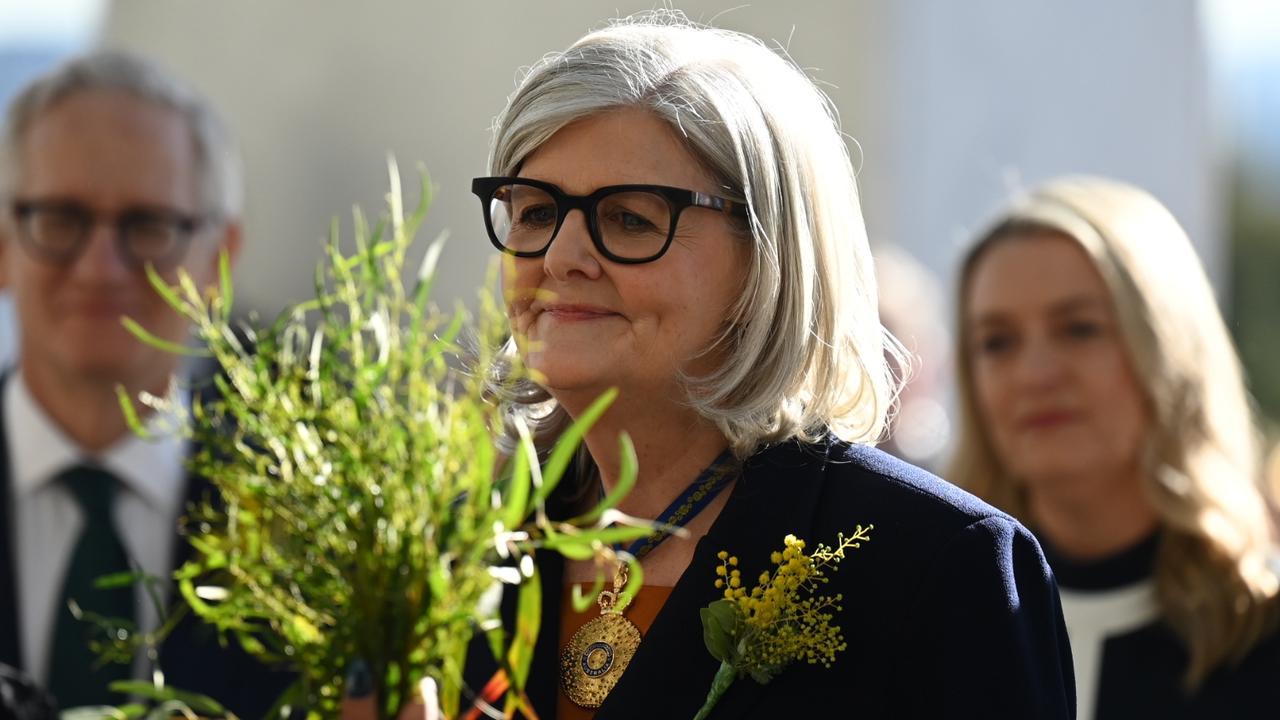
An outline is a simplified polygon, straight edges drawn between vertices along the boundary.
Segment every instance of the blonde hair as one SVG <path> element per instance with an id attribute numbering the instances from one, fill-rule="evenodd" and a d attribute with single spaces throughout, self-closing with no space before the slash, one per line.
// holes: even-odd
<path id="1" fill-rule="evenodd" d="M 1151 412 L 1152 423 L 1144 443 L 1145 491 L 1161 520 L 1161 538 L 1154 572 L 1158 604 L 1164 620 L 1175 630 L 1190 652 L 1185 685 L 1194 690 L 1215 668 L 1242 659 L 1275 625 L 1279 583 L 1271 562 L 1274 542 L 1268 508 L 1259 487 L 1259 438 L 1244 385 L 1242 370 L 1205 273 L 1186 234 L 1169 211 L 1152 196 L 1135 187 L 1101 178 L 1071 177 L 1049 182 L 1015 202 L 968 252 L 960 274 L 956 352 L 961 426 L 949 476 L 956 482 L 1016 516 L 1026 517 L 1025 499 L 1018 484 L 998 459 L 975 404 L 966 320 L 969 281 L 984 254 L 993 244 L 1047 232 L 1068 236 L 1083 249 L 1101 275 L 1111 295 L 1127 354 Z"/>
<path id="2" fill-rule="evenodd" d="M 873 268 L 850 159 L 830 101 L 800 70 L 750 35 L 695 25 L 676 11 L 661 11 L 618 21 L 584 37 L 564 52 L 545 57 L 529 71 L 497 120 L 489 165 L 492 175 L 515 175 L 524 159 L 569 123 L 620 108 L 642 108 L 667 121 L 730 197 L 746 199 L 751 218 L 740 231 L 752 248 L 743 291 L 730 310 L 725 333 L 707 351 L 723 349 L 724 364 L 708 377 L 684 378 L 688 403 L 721 430 L 741 458 L 763 444 L 797 437 L 812 440 L 829 431 L 851 442 L 872 442 L 880 438 L 900 383 L 885 359 L 903 352 L 879 324 Z M 543 389 L 526 385 L 514 410 L 525 413 L 544 435 L 557 435 L 568 418 Z"/>

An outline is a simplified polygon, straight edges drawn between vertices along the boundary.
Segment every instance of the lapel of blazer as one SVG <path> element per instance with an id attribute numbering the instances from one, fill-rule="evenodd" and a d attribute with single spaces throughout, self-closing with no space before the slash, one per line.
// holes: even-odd
<path id="1" fill-rule="evenodd" d="M 596 714 L 597 720 L 619 720 L 623 718 L 692 717 L 704 701 L 719 663 L 705 649 L 699 610 L 721 596 L 714 584 L 717 553 L 723 549 L 739 557 L 744 582 L 751 586 L 760 572 L 770 568 L 770 552 L 780 549 L 787 533 L 815 542 L 819 539 L 808 537 L 822 495 L 823 459 L 813 449 L 792 442 L 766 449 L 748 461 L 721 515 L 696 547 L 694 557 L 652 625 L 622 678 Z M 718 703 L 714 718 L 740 717 L 752 706 L 764 687 L 748 678 L 738 680 Z"/>
<path id="2" fill-rule="evenodd" d="M 16 573 L 16 543 L 11 478 L 7 448 L 7 439 L 4 423 L 3 403 L 0 401 L 0 662 L 18 668 L 23 668 L 23 660 L 20 646 Z M 4 398 L 4 388 L 8 375 L 0 373 L 0 399 Z"/>

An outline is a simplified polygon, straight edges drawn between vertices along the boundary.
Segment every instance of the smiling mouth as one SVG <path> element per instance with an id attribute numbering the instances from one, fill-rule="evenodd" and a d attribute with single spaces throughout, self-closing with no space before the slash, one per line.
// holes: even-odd
<path id="1" fill-rule="evenodd" d="M 618 317 L 618 313 L 601 308 L 591 306 L 573 305 L 556 305 L 543 308 L 542 313 L 556 320 L 567 321 L 587 321 Z"/>
<path id="2" fill-rule="evenodd" d="M 1075 422 L 1079 418 L 1077 413 L 1066 411 L 1049 411 L 1028 416 L 1019 423 L 1022 428 L 1028 430 L 1042 430 L 1055 428 Z"/>

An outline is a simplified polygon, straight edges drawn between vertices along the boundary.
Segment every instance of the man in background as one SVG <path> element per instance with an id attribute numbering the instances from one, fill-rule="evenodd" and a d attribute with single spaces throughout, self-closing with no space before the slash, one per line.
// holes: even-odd
<path id="1" fill-rule="evenodd" d="M 121 619 L 143 630 L 156 627 L 159 615 L 141 587 L 99 588 L 94 578 L 133 568 L 166 579 L 189 550 L 176 530 L 186 503 L 209 489 L 207 483 L 187 475 L 184 464 L 189 448 L 171 432 L 145 442 L 130 432 L 117 401 L 116 387 L 188 401 L 176 378 L 181 358 L 139 342 L 120 323 L 127 316 L 169 343 L 185 344 L 189 324 L 151 288 L 144 269 L 150 265 L 172 283 L 184 269 L 200 287 L 215 285 L 220 253 L 234 259 L 241 246 L 242 181 L 233 141 L 211 106 L 196 93 L 147 60 L 121 53 L 99 52 L 67 63 L 23 89 L 9 108 L 0 147 L 0 283 L 12 296 L 19 345 L 15 368 L 0 377 L 0 662 L 20 669 L 50 690 L 62 707 L 122 703 L 128 698 L 105 690 L 111 680 L 152 678 L 149 658 L 97 668 L 87 641 L 96 628 L 76 618 L 77 612 Z M 172 687 L 209 693 L 241 716 L 261 715 L 281 683 L 247 661 L 220 650 L 208 629 L 190 621 L 179 627 L 162 646 L 159 661 Z M 149 416 L 144 422 L 161 427 L 163 419 Z"/>

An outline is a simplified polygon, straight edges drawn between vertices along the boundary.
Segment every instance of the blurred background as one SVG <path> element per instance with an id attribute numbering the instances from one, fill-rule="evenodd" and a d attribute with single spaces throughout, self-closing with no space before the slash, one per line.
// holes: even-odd
<path id="1" fill-rule="evenodd" d="M 923 465 L 935 464 L 949 439 L 947 397 L 953 263 L 965 245 L 1008 193 L 1062 173 L 1100 173 L 1145 186 L 1173 210 L 1197 244 L 1239 345 L 1260 410 L 1273 421 L 1280 418 L 1280 51 L 1280 3 L 1275 0 L 967 0 L 800 0 L 740 6 L 737 0 L 687 0 L 678 6 L 696 20 L 754 34 L 781 48 L 823 85 L 839 112 L 859 171 L 865 213 L 879 262 L 887 323 L 923 358 L 893 440 L 898 452 Z M 360 3 L 308 0 L 196 2 L 192 0 L 0 0 L 0 100 L 65 56 L 100 44 L 137 50 L 162 61 L 213 99 L 239 137 L 246 165 L 248 246 L 237 273 L 240 307 L 269 315 L 311 293 L 312 271 L 331 217 L 349 218 L 353 203 L 377 213 L 385 202 L 387 154 L 396 156 L 411 192 L 416 192 L 413 167 L 423 162 L 438 190 L 425 233 L 451 232 L 436 293 L 441 303 L 473 299 L 492 255 L 468 179 L 485 174 L 490 125 L 525 66 L 611 17 L 653 8 L 650 2 L 572 0 L 472 3 L 381 0 Z M 0 362 L 13 355 L 12 320 L 0 289 Z"/>

